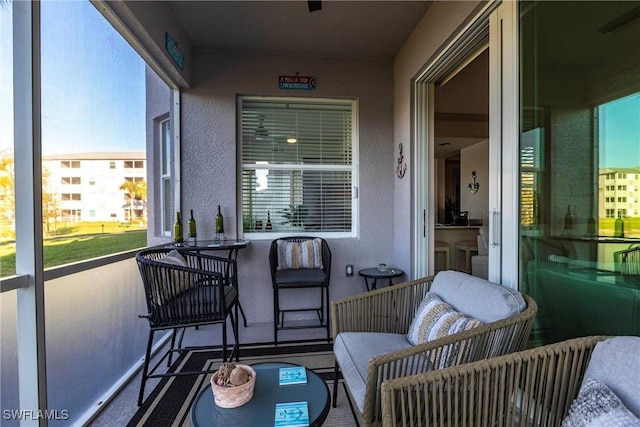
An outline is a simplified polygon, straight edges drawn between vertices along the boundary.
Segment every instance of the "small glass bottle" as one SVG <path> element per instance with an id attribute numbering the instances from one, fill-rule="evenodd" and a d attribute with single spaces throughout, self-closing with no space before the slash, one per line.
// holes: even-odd
<path id="1" fill-rule="evenodd" d="M 174 241 L 175 245 L 180 246 L 184 243 L 183 237 L 183 229 L 181 219 L 181 214 L 180 212 L 176 212 L 176 221 L 174 224 Z"/>
<path id="2" fill-rule="evenodd" d="M 614 228 L 614 236 L 617 237 L 624 237 L 624 221 L 621 215 L 621 211 L 619 209 L 618 211 L 618 215 L 616 221 L 615 219 Z"/>
<path id="3" fill-rule="evenodd" d="M 272 229 L 272 225 L 270 217 L 270 211 L 268 211 L 267 214 L 267 220 L 265 228 L 266 231 L 271 231 Z"/>
<path id="4" fill-rule="evenodd" d="M 188 221 L 188 233 L 189 243 L 194 245 L 197 243 L 197 239 L 196 222 L 193 215 L 193 210 L 190 210 L 190 217 Z"/>

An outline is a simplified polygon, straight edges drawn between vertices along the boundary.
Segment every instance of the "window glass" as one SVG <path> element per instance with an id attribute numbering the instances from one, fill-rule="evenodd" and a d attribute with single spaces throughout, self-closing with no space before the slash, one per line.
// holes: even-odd
<path id="1" fill-rule="evenodd" d="M 13 11 L 12 2 L 0 3 L 0 59 L 0 113 L 0 277 L 11 275 L 15 274 L 15 194 L 14 177 L 13 126 L 14 122 L 13 107 L 13 21 L 12 17 Z"/>
<path id="2" fill-rule="evenodd" d="M 640 202 L 636 190 L 640 185 L 640 97 L 637 74 L 640 57 L 640 20 L 630 19 L 637 11 L 639 2 L 523 2 L 520 21 L 521 80 L 520 149 L 521 156 L 520 193 L 521 198 L 520 273 L 521 290 L 532 295 L 539 305 L 533 337 L 539 343 L 549 343 L 584 335 L 638 335 L 640 331 L 640 292 Z"/>
<path id="3" fill-rule="evenodd" d="M 89 1 L 41 2 L 41 80 L 44 256 L 45 268 L 147 246 L 147 195 L 146 152 L 148 139 L 153 137 L 151 132 L 147 134 L 149 110 L 155 106 L 147 100 L 147 92 L 158 87 L 168 88 L 124 39 L 105 19 Z M 164 112 L 168 111 L 168 103 L 165 98 Z"/>
<path id="4" fill-rule="evenodd" d="M 288 99 L 242 98 L 240 102 L 241 110 L 242 199 L 243 233 L 294 232 L 338 233 L 352 236 L 355 232 L 353 225 L 355 212 L 352 191 L 355 180 L 355 171 L 353 162 L 354 142 L 354 103 L 349 101 Z"/>

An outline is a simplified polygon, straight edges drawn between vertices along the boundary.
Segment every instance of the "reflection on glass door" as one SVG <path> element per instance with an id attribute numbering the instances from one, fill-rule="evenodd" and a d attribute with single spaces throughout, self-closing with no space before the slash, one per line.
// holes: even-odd
<path id="1" fill-rule="evenodd" d="M 521 291 L 530 294 L 540 305 L 533 336 L 536 343 L 554 342 L 578 336 L 601 334 L 620 335 L 640 335 L 640 94 L 638 85 L 640 65 L 640 20 L 632 15 L 640 2 L 537 2 L 521 4 L 520 23 L 520 281 Z"/>

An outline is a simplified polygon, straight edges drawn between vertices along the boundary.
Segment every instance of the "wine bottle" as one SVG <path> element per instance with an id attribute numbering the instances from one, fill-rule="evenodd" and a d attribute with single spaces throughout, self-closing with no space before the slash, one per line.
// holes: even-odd
<path id="1" fill-rule="evenodd" d="M 571 230 L 573 226 L 573 216 L 571 212 L 570 205 L 567 206 L 567 211 L 564 218 L 564 229 L 567 230 Z"/>
<path id="2" fill-rule="evenodd" d="M 272 230 L 272 225 L 270 217 L 270 211 L 268 211 L 267 214 L 267 220 L 265 228 L 265 230 L 270 231 Z"/>
<path id="3" fill-rule="evenodd" d="M 618 210 L 618 216 L 614 224 L 614 236 L 617 237 L 624 237 L 624 221 L 621 215 L 621 212 L 622 211 Z"/>
<path id="4" fill-rule="evenodd" d="M 216 233 L 220 234 L 224 233 L 224 221 L 223 217 L 221 213 L 221 208 L 219 204 L 217 207 L 216 224 Z"/>
<path id="5" fill-rule="evenodd" d="M 197 236 L 196 226 L 196 222 L 193 215 L 193 210 L 190 210 L 190 217 L 188 221 L 188 237 L 191 239 L 195 239 Z"/>
<path id="6" fill-rule="evenodd" d="M 181 220 L 181 216 L 180 212 L 176 212 L 176 221 L 174 225 L 174 243 L 177 245 L 182 245 L 183 243 L 183 229 Z"/>

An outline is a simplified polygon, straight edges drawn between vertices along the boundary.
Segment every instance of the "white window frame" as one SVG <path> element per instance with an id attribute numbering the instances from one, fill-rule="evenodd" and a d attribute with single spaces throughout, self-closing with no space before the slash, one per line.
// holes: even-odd
<path id="1" fill-rule="evenodd" d="M 327 238 L 353 238 L 359 236 L 359 220 L 358 197 L 359 175 L 359 141 L 358 104 L 356 100 L 350 99 L 310 98 L 278 97 L 239 96 L 237 103 L 237 133 L 238 137 L 237 146 L 237 160 L 238 164 L 237 171 L 237 214 L 238 234 L 239 238 L 246 238 L 254 240 L 267 240 L 297 234 Z M 350 105 L 352 113 L 352 149 L 350 165 L 283 165 L 279 164 L 262 166 L 255 164 L 243 164 L 242 151 L 242 117 L 243 105 L 244 101 L 251 102 L 259 101 L 280 103 L 285 102 L 294 102 L 314 104 L 320 103 Z M 322 231 L 300 230 L 300 232 L 286 231 L 281 232 L 275 231 L 245 232 L 243 225 L 243 172 L 250 169 L 281 170 L 306 170 L 349 171 L 351 175 L 352 198 L 351 203 L 351 230 L 334 232 L 328 231 Z M 280 221 L 272 211 L 271 222 Z"/>
<path id="2" fill-rule="evenodd" d="M 172 137 L 170 119 L 167 118 L 159 122 L 160 134 L 160 178 L 159 186 L 160 190 L 160 234 L 163 236 L 171 236 L 171 208 L 172 200 L 170 195 L 171 191 L 172 181 L 171 169 Z M 169 187 L 169 197 L 165 197 L 165 186 Z"/>

